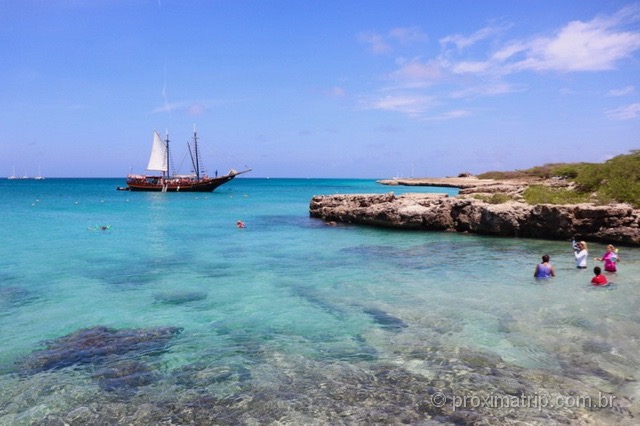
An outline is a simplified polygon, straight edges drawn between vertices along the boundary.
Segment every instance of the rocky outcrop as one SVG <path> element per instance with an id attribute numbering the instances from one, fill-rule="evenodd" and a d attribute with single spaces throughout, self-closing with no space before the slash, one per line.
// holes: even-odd
<path id="1" fill-rule="evenodd" d="M 472 176 L 455 178 L 451 177 L 439 178 L 399 178 L 379 180 L 377 182 L 384 185 L 397 186 L 424 186 L 447 187 L 454 187 L 462 189 L 469 189 L 486 187 L 490 187 L 505 182 L 491 179 L 482 179 Z M 518 182 L 510 181 L 514 184 L 518 184 Z"/>
<path id="2" fill-rule="evenodd" d="M 531 185 L 541 185 L 558 188 L 572 188 L 575 184 L 568 180 L 556 178 L 554 179 L 545 179 L 533 177 L 517 179 L 503 179 L 499 180 L 489 179 L 481 179 L 474 176 L 467 176 L 463 177 L 427 178 L 399 178 L 376 181 L 381 184 L 392 186 L 413 186 L 442 187 L 459 188 L 459 195 L 467 195 L 474 194 L 488 196 L 498 193 L 504 194 L 517 201 L 523 201 L 523 192 Z"/>
<path id="3" fill-rule="evenodd" d="M 590 204 L 566 205 L 531 205 L 519 202 L 509 202 L 501 204 L 490 204 L 480 200 L 463 196 L 450 197 L 442 194 L 405 194 L 397 196 L 393 193 L 381 194 L 366 194 L 313 196 L 310 205 L 310 216 L 327 221 L 416 230 L 464 232 L 500 236 L 567 240 L 573 237 L 606 243 L 629 245 L 640 245 L 640 211 L 625 204 L 617 204 L 601 206 Z"/>

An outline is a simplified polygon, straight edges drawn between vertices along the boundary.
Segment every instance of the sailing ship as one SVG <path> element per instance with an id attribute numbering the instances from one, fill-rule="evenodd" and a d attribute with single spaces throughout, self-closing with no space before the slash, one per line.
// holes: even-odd
<path id="1" fill-rule="evenodd" d="M 13 171 L 12 175 L 7 178 L 11 180 L 18 179 L 20 178 L 16 175 L 15 170 L 15 166 L 13 166 Z"/>
<path id="2" fill-rule="evenodd" d="M 170 175 L 170 147 L 168 133 L 164 141 L 156 130 L 154 134 L 152 148 L 147 170 L 162 173 L 153 175 L 143 175 L 129 174 L 126 181 L 127 187 L 117 187 L 118 190 L 166 192 L 210 192 L 239 175 L 251 171 L 251 168 L 241 171 L 231 170 L 225 175 L 217 176 L 217 170 L 213 178 L 202 172 L 201 161 L 198 146 L 198 136 L 194 125 L 193 147 L 188 143 L 188 149 L 194 173 L 187 175 Z"/>

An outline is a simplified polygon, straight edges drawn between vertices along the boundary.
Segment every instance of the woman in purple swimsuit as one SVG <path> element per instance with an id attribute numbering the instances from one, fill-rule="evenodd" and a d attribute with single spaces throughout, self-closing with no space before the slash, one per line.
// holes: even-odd
<path id="1" fill-rule="evenodd" d="M 552 277 L 555 277 L 555 271 L 553 266 L 549 263 L 550 259 L 549 255 L 542 255 L 542 262 L 537 265 L 534 273 L 534 277 L 540 279 L 544 279 Z"/>

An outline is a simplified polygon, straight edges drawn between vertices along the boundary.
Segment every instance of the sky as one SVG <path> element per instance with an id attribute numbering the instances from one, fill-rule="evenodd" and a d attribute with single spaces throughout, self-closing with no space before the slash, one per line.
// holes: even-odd
<path id="1" fill-rule="evenodd" d="M 169 135 L 173 152 L 172 164 L 180 173 L 190 172 L 186 147 L 196 126 L 204 167 L 210 173 L 253 168 L 248 177 L 355 178 L 440 177 L 497 170 L 517 170 L 556 162 L 602 162 L 640 147 L 640 2 L 611 0 L 166 0 L 2 0 L 0 10 L 0 176 L 41 174 L 46 177 L 124 177 L 130 173 L 145 173 L 154 131 Z"/>

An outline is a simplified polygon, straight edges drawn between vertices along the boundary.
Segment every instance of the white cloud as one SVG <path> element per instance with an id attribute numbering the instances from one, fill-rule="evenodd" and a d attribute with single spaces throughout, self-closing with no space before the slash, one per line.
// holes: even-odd
<path id="1" fill-rule="evenodd" d="M 359 41 L 369 45 L 370 51 L 375 54 L 383 54 L 391 52 L 391 46 L 387 43 L 382 35 L 372 32 L 367 32 L 359 34 L 358 39 Z"/>
<path id="2" fill-rule="evenodd" d="M 402 61 L 400 68 L 390 74 L 390 78 L 395 81 L 411 82 L 415 86 L 415 82 L 422 82 L 424 86 L 440 78 L 443 73 L 443 67 L 441 63 L 437 61 L 433 61 L 424 63 L 416 60 L 406 62 Z"/>
<path id="3" fill-rule="evenodd" d="M 155 114 L 156 113 L 171 112 L 182 107 L 182 103 L 172 103 L 166 102 L 161 106 L 157 107 L 152 110 L 151 112 Z"/>
<path id="4" fill-rule="evenodd" d="M 608 96 L 612 96 L 617 97 L 629 95 L 634 93 L 635 91 L 635 87 L 633 86 L 625 86 L 627 87 L 617 89 L 613 89 L 608 92 L 607 93 Z"/>
<path id="5" fill-rule="evenodd" d="M 455 64 L 451 66 L 451 71 L 456 74 L 483 74 L 487 72 L 493 68 L 490 62 L 472 61 L 464 61 Z"/>
<path id="6" fill-rule="evenodd" d="M 205 103 L 194 101 L 180 101 L 178 102 L 174 102 L 172 103 L 166 102 L 161 106 L 155 108 L 150 112 L 153 114 L 158 113 L 162 113 L 180 111 L 185 112 L 186 114 L 194 116 L 203 114 L 206 111 L 207 107 Z"/>
<path id="7" fill-rule="evenodd" d="M 404 28 L 395 28 L 389 31 L 389 37 L 393 39 L 397 40 L 403 43 L 418 42 L 427 42 L 428 38 L 427 34 L 423 32 L 423 31 L 416 27 L 408 27 Z"/>
<path id="8" fill-rule="evenodd" d="M 571 88 L 567 87 L 564 87 L 559 90 L 559 92 L 560 94 L 565 95 L 575 95 L 579 93 L 579 92 Z"/>
<path id="9" fill-rule="evenodd" d="M 493 36 L 497 33 L 503 31 L 504 27 L 485 27 L 468 36 L 461 35 L 457 34 L 441 38 L 440 43 L 443 48 L 450 44 L 455 45 L 457 49 L 461 50 L 476 44 L 477 43 Z"/>
<path id="10" fill-rule="evenodd" d="M 616 120 L 630 120 L 635 119 L 640 117 L 640 103 L 634 103 L 629 105 L 624 106 L 614 109 L 606 111 L 607 116 L 611 119 Z"/>
<path id="11" fill-rule="evenodd" d="M 640 6 L 634 6 L 623 9 L 611 17 L 599 17 L 587 22 L 571 21 L 551 36 L 538 36 L 528 40 L 512 40 L 500 47 L 492 54 L 488 55 L 486 60 L 463 60 L 457 63 L 452 63 L 451 70 L 459 74 L 506 74 L 525 71 L 547 71 L 570 72 L 599 71 L 615 69 L 618 62 L 629 57 L 640 48 L 640 30 L 630 31 L 624 29 L 627 23 L 637 23 L 640 19 Z M 453 43 L 460 48 L 468 46 L 492 34 L 487 28 L 467 37 L 457 35 L 444 38 L 441 42 Z"/>
<path id="12" fill-rule="evenodd" d="M 452 110 L 439 115 L 425 118 L 429 121 L 441 121 L 462 118 L 471 115 L 470 111 L 462 110 Z"/>
<path id="13" fill-rule="evenodd" d="M 469 99 L 524 91 L 527 87 L 506 82 L 507 77 L 527 72 L 543 73 L 551 71 L 561 73 L 596 72 L 617 69 L 623 60 L 630 58 L 640 49 L 640 2 L 609 16 L 600 16 L 588 21 L 570 21 L 552 33 L 505 40 L 507 25 L 485 27 L 469 35 L 455 34 L 440 38 L 440 52 L 429 59 L 419 55 L 412 59 L 396 58 L 396 68 L 385 76 L 389 85 L 380 89 L 390 96 L 369 103 L 371 108 L 399 112 L 422 118 L 438 104 L 438 99 Z M 374 52 L 391 54 L 394 43 L 401 40 L 414 41 L 423 41 L 427 38 L 421 30 L 413 28 L 397 28 L 385 34 L 368 33 L 361 36 L 361 40 L 366 41 Z M 637 104 L 607 112 L 612 119 L 629 119 L 638 116 Z M 467 116 L 467 110 L 455 110 L 449 113 L 429 119 L 452 119 Z M 609 91 L 608 96 L 623 96 L 635 92 L 634 86 Z"/>
<path id="14" fill-rule="evenodd" d="M 527 50 L 527 45 L 519 41 L 512 41 L 507 44 L 495 52 L 491 56 L 491 62 L 502 62 Z"/>
<path id="15" fill-rule="evenodd" d="M 387 34 L 382 34 L 375 32 L 364 32 L 359 34 L 358 37 L 359 41 L 369 45 L 369 50 L 375 54 L 385 54 L 389 53 L 393 50 L 392 43 L 397 42 L 405 44 L 419 42 L 424 42 L 428 40 L 428 35 L 416 27 L 400 27 L 391 29 Z"/>
<path id="16" fill-rule="evenodd" d="M 201 103 L 197 102 L 194 102 L 187 106 L 186 111 L 187 114 L 193 116 L 198 116 L 203 114 L 206 110 L 207 109 L 205 105 Z"/>
<path id="17" fill-rule="evenodd" d="M 344 88 L 338 86 L 334 86 L 328 90 L 327 94 L 332 97 L 342 97 L 346 96 L 346 92 Z"/>
<path id="18" fill-rule="evenodd" d="M 456 91 L 451 94 L 451 98 L 465 98 L 485 96 L 493 96 L 524 91 L 525 89 L 521 87 L 516 87 L 508 83 L 500 82 L 489 84 L 482 84 L 477 86 L 469 87 Z"/>
<path id="19" fill-rule="evenodd" d="M 616 62 L 629 56 L 636 50 L 640 48 L 640 33 L 616 31 L 607 23 L 595 20 L 588 23 L 578 22 L 571 22 L 566 26 L 553 38 L 538 38 L 531 43 L 527 55 L 527 59 L 515 64 L 513 69 L 529 69 L 538 71 L 553 70 L 563 72 L 588 71 L 597 71 L 614 69 Z"/>
<path id="20" fill-rule="evenodd" d="M 348 95 L 347 90 L 342 86 L 335 85 L 337 86 L 333 86 L 324 88 L 315 89 L 314 92 L 321 95 L 325 97 L 336 98 L 346 98 Z"/>
<path id="21" fill-rule="evenodd" d="M 434 106 L 435 100 L 433 97 L 424 95 L 408 95 L 398 95 L 388 96 L 370 102 L 369 108 L 383 110 L 401 112 L 413 116 L 417 116 L 427 111 Z"/>
<path id="22" fill-rule="evenodd" d="M 331 95 L 334 96 L 341 97 L 345 95 L 346 93 L 344 89 L 344 88 L 336 86 L 335 86 L 331 88 Z"/>

